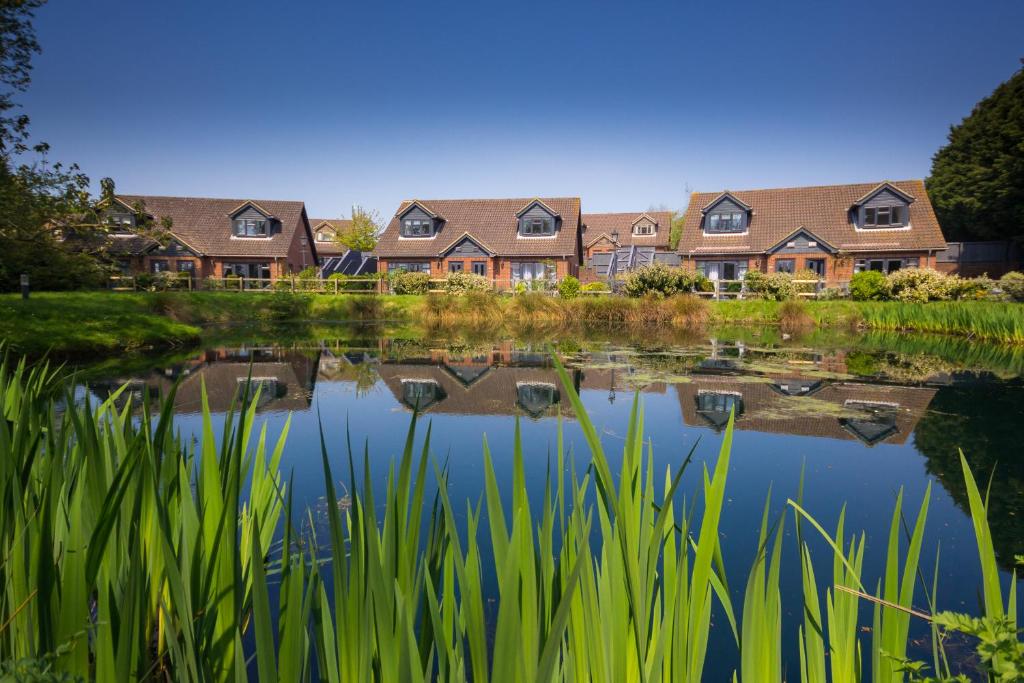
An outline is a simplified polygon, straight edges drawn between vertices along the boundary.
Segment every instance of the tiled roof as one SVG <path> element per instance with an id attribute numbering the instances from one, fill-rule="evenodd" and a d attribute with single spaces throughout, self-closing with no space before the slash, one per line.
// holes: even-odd
<path id="1" fill-rule="evenodd" d="M 129 195 L 118 195 L 119 199 L 130 205 L 140 202 L 157 223 L 166 216 L 172 220 L 171 232 L 188 246 L 205 256 L 274 257 L 286 257 L 295 234 L 296 230 L 305 230 L 305 211 L 303 202 L 256 199 L 231 199 Z M 269 213 L 280 222 L 280 231 L 267 238 L 237 238 L 232 235 L 231 214 L 248 203 Z"/>
<path id="2" fill-rule="evenodd" d="M 748 233 L 737 235 L 704 235 L 701 225 L 702 209 L 722 195 L 722 191 L 692 194 L 686 213 L 678 250 L 685 255 L 725 253 L 763 253 L 800 228 L 804 228 L 841 251 L 870 251 L 944 249 L 945 242 L 922 180 L 890 181 L 895 188 L 915 198 L 909 207 L 910 229 L 890 230 L 855 230 L 850 209 L 853 205 L 882 184 L 881 182 L 857 184 L 737 191 L 729 191 L 730 195 L 752 207 Z"/>
<path id="3" fill-rule="evenodd" d="M 664 211 L 651 211 L 649 212 L 599 213 L 581 215 L 584 226 L 583 241 L 584 248 L 605 234 L 610 238 L 612 232 L 618 232 L 618 243 L 622 246 L 652 246 L 658 248 L 668 248 L 670 240 L 672 213 Z M 656 234 L 649 235 L 633 235 L 633 224 L 643 215 L 650 217 L 656 224 Z"/>
<path id="4" fill-rule="evenodd" d="M 343 234 L 352 228 L 352 221 L 349 219 L 344 219 L 336 218 L 332 219 L 322 218 L 310 218 L 309 222 L 314 236 L 314 240 L 318 228 L 321 224 L 326 223 L 338 234 Z M 335 241 L 325 242 L 316 241 L 317 254 L 321 256 L 331 256 L 340 255 L 346 252 L 347 248 Z"/>
<path id="5" fill-rule="evenodd" d="M 512 199 L 412 200 L 403 202 L 383 233 L 373 254 L 386 258 L 415 257 L 436 257 L 457 238 L 465 233 L 494 251 L 497 256 L 532 256 L 545 257 L 572 256 L 577 253 L 577 232 L 580 221 L 580 198 L 513 198 Z M 553 237 L 519 237 L 517 213 L 538 199 L 560 215 L 562 221 L 560 231 Z M 415 201 L 444 220 L 433 238 L 399 238 L 399 217 L 398 216 Z"/>

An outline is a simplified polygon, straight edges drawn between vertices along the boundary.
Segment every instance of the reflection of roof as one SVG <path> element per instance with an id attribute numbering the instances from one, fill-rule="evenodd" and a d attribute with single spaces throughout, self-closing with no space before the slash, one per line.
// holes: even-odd
<path id="1" fill-rule="evenodd" d="M 794 382 L 791 378 L 773 380 L 774 384 L 742 377 L 693 375 L 690 382 L 675 385 L 685 424 L 692 426 L 704 426 L 709 420 L 717 427 L 713 410 L 701 411 L 701 407 L 711 407 L 713 403 L 707 396 L 740 396 L 742 409 L 737 405 L 736 429 L 768 433 L 822 437 L 847 440 L 856 438 L 869 445 L 882 442 L 896 444 L 905 443 L 936 393 L 935 388 L 868 384 L 849 382 L 823 382 L 811 393 L 792 395 L 780 390 L 778 385 Z"/>
<path id="2" fill-rule="evenodd" d="M 245 359 L 231 357 L 229 352 L 206 353 L 206 364 L 198 364 L 182 377 L 175 398 L 174 407 L 177 414 L 192 414 L 202 411 L 201 388 L 205 382 L 208 404 L 213 413 L 227 412 L 251 373 L 254 392 L 257 384 L 261 391 L 257 410 L 301 410 L 309 408 L 317 366 L 317 359 L 294 353 L 273 352 L 274 360 L 258 360 L 251 364 Z M 160 393 L 166 394 L 174 384 L 170 376 L 154 371 L 144 378 L 117 380 L 110 385 L 129 382 L 135 398 L 140 398 L 143 390 L 148 391 L 151 396 Z M 103 389 L 111 388 L 104 384 Z"/>
<path id="3" fill-rule="evenodd" d="M 403 363 L 399 364 L 383 363 L 378 370 L 381 378 L 398 402 L 408 408 L 409 387 L 413 382 L 430 383 L 437 389 L 427 395 L 432 399 L 429 405 L 420 404 L 421 412 L 474 415 L 527 415 L 534 417 L 562 415 L 571 417 L 572 413 L 567 401 L 560 401 L 561 385 L 555 370 L 547 367 L 492 367 L 478 375 L 475 381 L 467 384 L 448 367 L 431 364 Z M 532 392 L 520 388 L 541 385 L 555 387 L 558 398 L 541 405 L 544 401 L 543 392 Z"/>

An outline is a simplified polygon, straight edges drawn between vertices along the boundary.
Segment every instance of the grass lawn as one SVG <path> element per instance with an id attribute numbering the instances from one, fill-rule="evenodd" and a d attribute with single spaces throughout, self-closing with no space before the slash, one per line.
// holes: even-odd
<path id="1" fill-rule="evenodd" d="M 293 321 L 386 321 L 437 326 L 465 324 L 504 326 L 515 331 L 537 323 L 572 325 L 595 324 L 699 328 L 704 325 L 765 325 L 839 327 L 941 333 L 1012 344 L 1024 344 L 1024 305 L 998 302 L 941 302 L 922 304 L 839 301 L 781 302 L 755 300 L 708 302 L 685 297 L 662 300 L 631 299 L 623 297 L 583 297 L 571 300 L 535 295 L 497 298 L 483 293 L 461 297 L 429 296 L 395 296 L 209 292 L 141 293 L 71 292 L 63 293 L 36 293 L 26 302 L 15 294 L 0 295 L 0 338 L 13 350 L 34 355 L 50 351 L 63 355 L 195 345 L 201 341 L 204 325 L 215 323 L 277 323 Z"/>

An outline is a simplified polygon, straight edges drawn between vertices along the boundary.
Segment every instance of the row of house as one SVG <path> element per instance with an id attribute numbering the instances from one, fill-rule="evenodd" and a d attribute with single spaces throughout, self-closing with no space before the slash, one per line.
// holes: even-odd
<path id="1" fill-rule="evenodd" d="M 346 220 L 309 218 L 302 201 L 290 201 L 120 195 L 100 207 L 125 272 L 187 272 L 199 278 L 236 276 L 270 281 L 316 265 L 324 274 L 406 270 L 429 273 L 438 278 L 462 271 L 488 277 L 500 289 L 522 282 L 553 281 L 571 275 L 587 279 L 610 278 L 651 262 L 698 270 L 711 279 L 734 280 L 755 269 L 766 272 L 812 272 L 830 283 L 842 283 L 861 270 L 891 271 L 911 267 L 933 267 L 947 247 L 922 180 L 810 187 L 694 193 L 682 219 L 676 248 L 672 247 L 673 215 L 666 211 L 584 214 L 579 197 L 403 201 L 384 230 L 372 255 L 346 251 L 334 238 L 351 226 Z M 139 225 L 167 224 L 171 239 L 157 240 L 140 233 Z"/>

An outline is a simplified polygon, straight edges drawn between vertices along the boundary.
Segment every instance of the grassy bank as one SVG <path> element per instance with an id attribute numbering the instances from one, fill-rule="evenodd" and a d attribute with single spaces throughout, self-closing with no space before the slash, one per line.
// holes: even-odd
<path id="1" fill-rule="evenodd" d="M 900 680 L 916 633 L 931 632 L 931 671 L 944 677 L 966 665 L 1008 682 L 1024 664 L 1024 648 L 1014 631 L 1017 608 L 1016 578 L 1005 601 L 983 496 L 961 457 L 977 545 L 957 552 L 956 562 L 980 562 L 980 619 L 940 612 L 924 540 L 931 489 L 914 511 L 896 494 L 888 539 L 872 539 L 871 552 L 885 552 L 884 580 L 863 570 L 866 535 L 822 528 L 796 498 L 772 521 L 768 496 L 757 542 L 738 554 L 719 527 L 728 496 L 732 433 L 730 419 L 719 456 L 690 501 L 683 500 L 680 482 L 688 462 L 658 473 L 643 436 L 643 406 L 634 404 L 617 473 L 564 370 L 557 368 L 590 452 L 590 468 L 581 473 L 568 466 L 560 435 L 543 497 L 529 496 L 524 462 L 543 462 L 526 456 L 516 429 L 510 473 L 496 471 L 485 445 L 482 458 L 486 482 L 482 501 L 450 500 L 447 470 L 431 456 L 429 430 L 421 453 L 414 452 L 415 418 L 401 460 L 391 467 L 385 496 L 375 500 L 368 451 L 362 481 L 348 473 L 346 495 L 340 499 L 324 443 L 321 458 L 327 501 L 327 533 L 299 532 L 307 514 L 293 509 L 290 485 L 278 470 L 287 429 L 273 445 L 255 422 L 258 394 L 225 417 L 223 439 L 216 438 L 208 408 L 196 444 L 173 429 L 173 394 L 138 412 L 120 408 L 117 394 L 98 407 L 64 397 L 61 378 L 48 370 L 0 363 L 0 444 L 6 445 L 0 487 L 0 679 L 54 680 L 59 672 L 83 680 L 240 681 L 254 669 L 261 681 L 308 681 L 314 669 L 324 681 L 450 681 L 535 682 L 701 681 L 708 655 L 735 663 L 735 680 L 763 683 Z M 736 600 L 725 559 L 750 555 L 742 601 Z M 944 648 L 953 631 L 982 636 L 977 654 Z M 795 597 L 781 588 L 787 566 L 801 575 Z M 722 632 L 726 646 L 709 653 L 712 632 Z M 783 668 L 799 651 L 800 675 Z M 783 614 L 801 614 L 800 627 L 793 628 Z"/>
<path id="2" fill-rule="evenodd" d="M 634 299 L 623 297 L 582 297 L 570 300 L 537 295 L 501 297 L 482 292 L 460 296 L 362 296 L 356 295 L 196 293 L 113 294 L 105 292 L 39 293 L 26 302 L 13 295 L 0 296 L 0 335 L 15 351 L 36 354 L 49 350 L 59 353 L 82 353 L 168 347 L 199 342 L 205 325 L 220 323 L 391 321 L 443 331 L 445 327 L 470 327 L 512 330 L 589 326 L 699 330 L 709 325 L 780 325 L 786 330 L 845 327 L 949 334 L 1001 343 L 1024 344 L 1024 305 L 998 302 L 942 302 L 923 304 L 839 301 L 781 302 L 755 300 L 711 302 L 685 296 L 666 299 Z"/>

